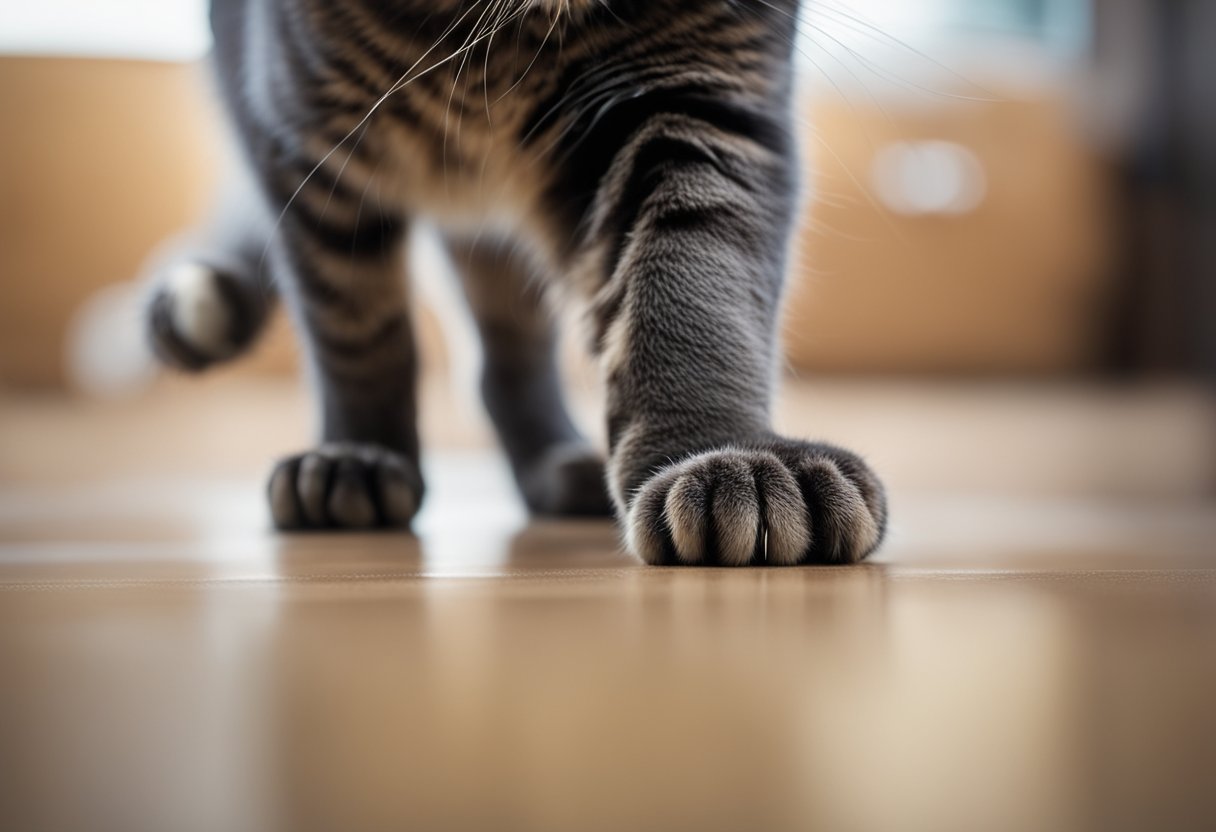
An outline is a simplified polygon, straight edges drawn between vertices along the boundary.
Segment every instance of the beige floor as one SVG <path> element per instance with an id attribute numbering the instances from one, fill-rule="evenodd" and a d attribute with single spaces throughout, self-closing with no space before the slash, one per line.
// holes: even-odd
<path id="1" fill-rule="evenodd" d="M 830 384 L 789 389 L 780 419 L 792 430 L 837 438 L 864 449 L 893 484 L 894 535 L 872 565 L 845 569 L 672 570 L 644 568 L 622 553 L 609 523 L 526 523 L 472 407 L 441 390 L 427 415 L 432 493 L 417 536 L 276 536 L 267 531 L 259 481 L 268 458 L 303 443 L 308 428 L 298 392 L 284 385 L 214 382 L 128 403 L 79 403 L 52 397 L 5 397 L 0 410 L 0 829 L 41 830 L 770 830 L 1115 830 L 1216 828 L 1216 487 L 1216 402 L 1192 389 L 1106 390 L 1018 385 Z"/>

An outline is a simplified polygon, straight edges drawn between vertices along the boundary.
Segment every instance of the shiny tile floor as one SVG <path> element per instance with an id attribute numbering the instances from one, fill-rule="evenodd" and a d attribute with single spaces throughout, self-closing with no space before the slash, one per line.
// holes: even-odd
<path id="1" fill-rule="evenodd" d="M 114 458 L 133 437 L 181 430 L 135 422 L 106 435 L 93 470 L 73 478 L 70 448 L 107 418 L 52 403 L 0 412 L 10 464 L 0 485 L 0 830 L 197 830 L 1159 830 L 1216 828 L 1216 517 L 1207 499 L 1136 499 L 898 490 L 896 534 L 875 563 L 855 568 L 680 570 L 643 568 L 621 552 L 612 526 L 600 523 L 527 523 L 497 460 L 483 451 L 444 450 L 430 460 L 432 495 L 416 539 L 394 535 L 280 537 L 266 531 L 257 475 L 190 464 L 190 449 L 122 466 Z M 52 459 L 33 477 L 34 438 Z"/>

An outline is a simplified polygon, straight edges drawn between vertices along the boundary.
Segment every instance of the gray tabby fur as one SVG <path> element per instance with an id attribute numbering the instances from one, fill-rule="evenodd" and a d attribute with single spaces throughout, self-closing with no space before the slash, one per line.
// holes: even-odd
<path id="1" fill-rule="evenodd" d="M 298 324 L 324 422 L 320 446 L 278 464 L 268 486 L 273 520 L 284 530 L 407 526 L 422 499 L 415 397 L 416 360 L 401 264 L 410 221 L 425 216 L 443 228 L 484 344 L 483 395 L 526 502 L 538 514 L 618 514 L 630 549 L 651 564 L 856 562 L 877 547 L 886 523 L 883 486 L 858 456 L 833 446 L 777 436 L 770 420 L 778 315 L 797 194 L 797 162 L 791 127 L 791 56 L 795 0 L 212 0 L 218 84 L 256 185 L 259 220 L 223 222 L 163 275 L 147 316 L 155 348 L 169 364 L 195 371 L 237 355 L 255 340 L 276 295 L 283 297 Z M 585 308 L 590 342 L 607 379 L 608 462 L 606 468 L 567 415 L 554 358 L 555 335 L 547 295 Z"/>

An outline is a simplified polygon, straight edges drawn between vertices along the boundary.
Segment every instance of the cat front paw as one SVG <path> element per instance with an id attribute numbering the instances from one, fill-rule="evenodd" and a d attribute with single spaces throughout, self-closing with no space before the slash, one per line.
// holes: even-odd
<path id="1" fill-rule="evenodd" d="M 283 530 L 358 530 L 407 527 L 420 506 L 424 490 L 422 479 L 416 465 L 404 456 L 377 445 L 364 443 L 341 442 L 324 444 L 315 449 L 280 461 L 272 473 L 268 487 L 271 512 L 276 527 Z"/>
<path id="2" fill-rule="evenodd" d="M 629 509 L 626 520 L 626 537 L 629 548 L 646 562 L 658 565 L 747 565 L 846 564 L 860 561 L 874 550 L 882 539 L 886 517 L 885 497 L 880 481 L 858 456 L 833 446 L 779 439 L 756 447 L 730 447 L 701 453 L 662 468 L 641 486 Z"/>

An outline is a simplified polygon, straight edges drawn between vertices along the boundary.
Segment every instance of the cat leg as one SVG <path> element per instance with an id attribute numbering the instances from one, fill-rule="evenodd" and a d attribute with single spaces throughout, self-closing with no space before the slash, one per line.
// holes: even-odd
<path id="1" fill-rule="evenodd" d="M 361 188 L 348 187 L 339 181 L 334 186 L 302 191 L 284 214 L 274 252 L 276 275 L 292 309 L 321 411 L 321 445 L 280 461 L 271 475 L 268 491 L 273 520 L 282 529 L 361 529 L 408 526 L 423 498 L 416 419 L 417 358 L 407 300 L 404 251 L 407 226 L 405 219 L 364 198 Z"/>
<path id="2" fill-rule="evenodd" d="M 784 438 L 771 432 L 770 412 L 779 304 L 794 204 L 792 156 L 779 140 L 782 128 L 751 132 L 749 121 L 735 117 L 722 126 L 686 115 L 660 114 L 638 129 L 602 181 L 593 214 L 605 261 L 599 271 L 605 276 L 593 304 L 607 380 L 611 486 L 631 550 L 650 563 L 739 565 L 855 562 L 867 556 L 880 542 L 886 519 L 885 495 L 878 479 L 857 455 L 831 445 Z"/>
<path id="3" fill-rule="evenodd" d="M 528 264 L 502 244 L 449 239 L 448 247 L 459 275 L 483 345 L 482 397 L 510 462 L 518 486 L 530 510 L 541 515 L 611 515 L 612 507 L 606 491 L 603 459 L 574 426 L 564 402 L 556 353 L 555 323 L 544 302 L 543 289 Z"/>
<path id="4" fill-rule="evenodd" d="M 151 348 L 163 364 L 178 370 L 196 372 L 240 356 L 255 343 L 275 304 L 277 294 L 265 259 L 270 225 L 258 194 L 251 187 L 234 179 L 210 221 L 203 228 L 176 244 L 170 255 L 155 268 L 144 317 Z"/>

